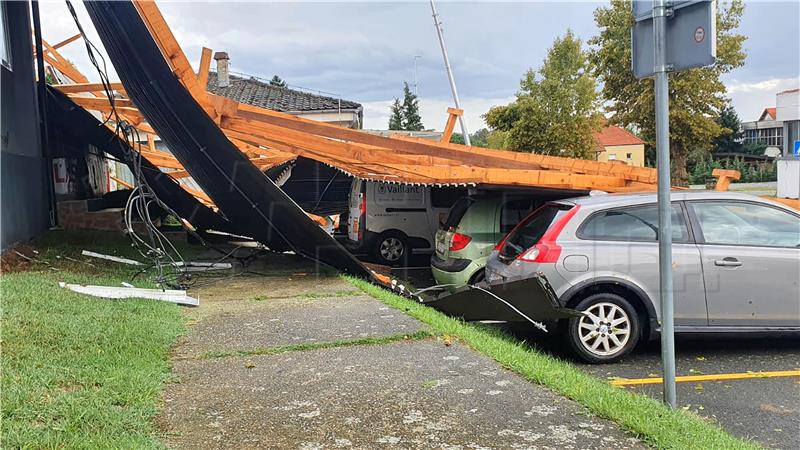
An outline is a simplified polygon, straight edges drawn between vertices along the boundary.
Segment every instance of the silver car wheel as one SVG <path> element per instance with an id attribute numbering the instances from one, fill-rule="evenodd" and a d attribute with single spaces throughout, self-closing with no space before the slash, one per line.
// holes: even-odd
<path id="1" fill-rule="evenodd" d="M 578 330 L 580 341 L 586 350 L 596 355 L 603 356 L 610 356 L 622 351 L 630 338 L 631 330 L 631 323 L 630 318 L 623 308 L 613 303 L 601 302 L 592 305 L 584 311 L 584 315 L 579 319 Z"/>
<path id="2" fill-rule="evenodd" d="M 381 242 L 380 249 L 380 253 L 382 257 L 387 261 L 394 262 L 398 261 L 403 255 L 404 251 L 404 246 L 403 242 L 399 239 L 394 237 L 390 237 L 385 239 Z"/>

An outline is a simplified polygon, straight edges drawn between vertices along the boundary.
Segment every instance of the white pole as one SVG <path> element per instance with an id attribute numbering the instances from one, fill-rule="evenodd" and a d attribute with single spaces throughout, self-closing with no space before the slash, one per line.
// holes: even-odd
<path id="1" fill-rule="evenodd" d="M 418 86 L 418 59 L 422 57 L 419 55 L 414 55 L 414 94 L 419 97 Z"/>
<path id="2" fill-rule="evenodd" d="M 443 55 L 444 62 L 456 108 L 461 109 L 460 103 L 454 78 L 448 56 L 444 40 L 441 21 L 439 19 L 433 0 L 430 0 L 431 9 L 440 45 Z M 465 144 L 469 146 L 471 145 L 470 139 L 463 115 L 459 116 L 459 120 L 463 135 Z"/>

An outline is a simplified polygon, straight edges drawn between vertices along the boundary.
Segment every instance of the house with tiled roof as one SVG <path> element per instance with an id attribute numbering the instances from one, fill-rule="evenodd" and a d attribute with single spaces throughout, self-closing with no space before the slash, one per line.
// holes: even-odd
<path id="1" fill-rule="evenodd" d="M 597 145 L 596 150 L 597 160 L 605 162 L 612 161 L 619 161 L 633 166 L 644 167 L 645 163 L 644 148 L 645 142 L 632 133 L 625 129 L 617 126 L 605 126 L 599 131 L 593 134 Z"/>
<path id="2" fill-rule="evenodd" d="M 213 56 L 217 63 L 217 71 L 209 71 L 207 86 L 208 91 L 237 101 L 259 107 L 280 111 L 318 121 L 335 124 L 350 128 L 361 129 L 363 124 L 363 106 L 356 102 L 339 98 L 273 85 L 266 81 L 254 76 L 241 76 L 230 73 L 227 52 L 218 52 Z"/>

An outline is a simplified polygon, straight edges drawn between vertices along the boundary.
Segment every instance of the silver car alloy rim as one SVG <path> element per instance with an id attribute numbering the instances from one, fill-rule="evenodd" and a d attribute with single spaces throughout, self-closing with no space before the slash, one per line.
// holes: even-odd
<path id="1" fill-rule="evenodd" d="M 578 335 L 584 348 L 595 355 L 606 356 L 614 355 L 622 350 L 630 339 L 631 325 L 629 316 L 620 306 L 607 302 L 601 302 L 591 306 L 584 311 L 584 315 L 580 319 L 578 325 Z"/>
<path id="2" fill-rule="evenodd" d="M 380 252 L 382 257 L 388 261 L 392 261 L 393 262 L 399 260 L 403 254 L 404 249 L 403 244 L 398 238 L 391 237 L 382 241 L 380 248 Z"/>

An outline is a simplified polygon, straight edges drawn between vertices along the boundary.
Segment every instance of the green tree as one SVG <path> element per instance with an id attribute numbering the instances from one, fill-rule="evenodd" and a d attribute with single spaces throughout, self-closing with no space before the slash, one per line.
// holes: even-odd
<path id="1" fill-rule="evenodd" d="M 403 109 L 399 99 L 395 98 L 394 103 L 390 106 L 391 114 L 389 119 L 388 128 L 390 130 L 403 130 Z"/>
<path id="2" fill-rule="evenodd" d="M 481 147 L 488 148 L 488 138 L 491 132 L 486 128 L 481 128 L 475 132 L 470 134 L 471 145 L 475 147 Z M 457 144 L 464 144 L 464 138 L 462 133 L 453 133 L 450 142 Z"/>
<path id="3" fill-rule="evenodd" d="M 719 77 L 744 64 L 745 55 L 742 47 L 745 37 L 736 33 L 744 10 L 743 0 L 734 0 L 724 6 L 718 5 L 716 29 L 717 33 L 717 60 L 713 66 L 693 69 L 677 73 L 670 74 L 670 148 L 674 184 L 685 185 L 688 181 L 687 161 L 691 152 L 708 153 L 713 147 L 713 140 L 723 132 L 723 128 L 715 119 L 726 104 L 726 89 Z M 595 10 L 595 20 L 600 30 L 599 34 L 588 42 L 592 48 L 590 59 L 594 68 L 594 73 L 602 84 L 602 98 L 613 123 L 635 126 L 650 146 L 655 140 L 654 103 L 654 84 L 652 79 L 636 80 L 631 72 L 631 27 L 633 23 L 630 0 L 611 0 L 610 6 Z"/>
<path id="4" fill-rule="evenodd" d="M 729 104 L 722 109 L 716 119 L 717 124 L 721 127 L 722 131 L 713 141 L 714 152 L 736 153 L 742 151 L 743 144 L 742 143 L 743 133 L 741 129 L 741 122 L 733 106 Z"/>
<path id="5" fill-rule="evenodd" d="M 407 82 L 404 82 L 404 91 L 402 107 L 403 109 L 403 129 L 411 131 L 420 131 L 424 129 L 421 117 L 419 111 L 418 99 L 416 95 L 412 93 Z"/>
<path id="6" fill-rule="evenodd" d="M 274 75 L 270 81 L 269 80 L 269 85 L 278 87 L 285 88 L 287 87 L 287 83 L 277 75 Z"/>
<path id="7" fill-rule="evenodd" d="M 569 29 L 564 36 L 555 40 L 538 72 L 530 69 L 521 81 L 516 101 L 506 106 L 494 107 L 484 115 L 487 124 L 494 130 L 506 132 L 504 139 L 509 148 L 516 150 L 583 158 L 593 158 L 596 143 L 592 134 L 600 128 L 599 106 L 595 78 L 587 71 L 588 54 L 583 50 L 581 41 Z"/>

